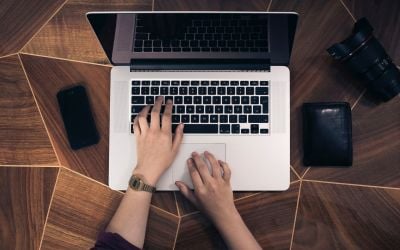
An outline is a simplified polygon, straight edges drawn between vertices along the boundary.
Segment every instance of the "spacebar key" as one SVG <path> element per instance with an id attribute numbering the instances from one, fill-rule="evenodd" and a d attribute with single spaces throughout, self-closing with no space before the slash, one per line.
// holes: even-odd
<path id="1" fill-rule="evenodd" d="M 218 125 L 216 124 L 185 124 L 184 127 L 184 133 L 218 133 Z"/>

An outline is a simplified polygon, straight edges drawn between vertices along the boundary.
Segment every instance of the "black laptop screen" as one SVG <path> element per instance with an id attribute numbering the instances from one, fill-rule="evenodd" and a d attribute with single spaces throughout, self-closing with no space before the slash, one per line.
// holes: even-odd
<path id="1" fill-rule="evenodd" d="M 247 13 L 152 13 L 96 13 L 88 14 L 88 18 L 110 61 L 117 65 L 129 64 L 131 59 L 232 59 L 269 59 L 273 65 L 288 65 L 297 19 L 297 14 Z"/>

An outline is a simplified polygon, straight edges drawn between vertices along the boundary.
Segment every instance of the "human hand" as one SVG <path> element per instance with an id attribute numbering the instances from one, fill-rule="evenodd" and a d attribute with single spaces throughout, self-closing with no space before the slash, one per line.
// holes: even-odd
<path id="1" fill-rule="evenodd" d="M 147 116 L 151 106 L 146 106 L 136 117 L 133 124 L 137 147 L 137 165 L 133 172 L 135 174 L 140 176 L 148 184 L 155 186 L 158 180 L 165 171 L 166 171 L 173 161 L 177 153 L 183 137 L 183 123 L 176 127 L 174 138 L 173 138 L 171 130 L 172 101 L 168 99 L 162 118 L 162 124 L 160 128 L 160 112 L 163 98 L 160 95 L 156 100 L 151 112 L 151 121 L 149 125 L 147 121 Z"/>
<path id="2" fill-rule="evenodd" d="M 231 172 L 227 163 L 216 159 L 211 153 L 205 151 L 204 154 L 205 157 L 211 165 L 212 173 L 208 170 L 207 163 L 200 156 L 197 152 L 192 152 L 192 157 L 187 160 L 189 170 L 195 191 L 191 191 L 186 183 L 178 181 L 176 183 L 182 194 L 200 210 L 206 214 L 216 224 L 222 223 L 233 216 L 236 216 L 238 213 L 234 204 L 233 194 L 230 183 Z"/>

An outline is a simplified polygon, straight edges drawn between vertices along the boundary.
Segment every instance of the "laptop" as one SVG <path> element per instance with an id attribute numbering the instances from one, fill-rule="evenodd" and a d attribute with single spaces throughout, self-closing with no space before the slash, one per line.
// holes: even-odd
<path id="1" fill-rule="evenodd" d="M 207 150 L 215 155 L 219 159 L 228 162 L 232 171 L 231 184 L 234 191 L 276 191 L 289 189 L 290 181 L 290 76 L 288 67 L 297 21 L 297 13 L 241 12 L 89 12 L 87 17 L 112 66 L 110 88 L 109 175 L 108 184 L 112 189 L 125 190 L 136 161 L 136 148 L 132 124 L 134 118 L 145 105 L 153 104 L 158 95 L 164 96 L 164 100 L 172 99 L 174 104 L 172 120 L 173 130 L 181 122 L 185 124 L 183 141 L 176 158 L 157 184 L 157 190 L 178 190 L 174 183 L 178 180 L 185 181 L 193 188 L 186 162 L 194 150 L 201 153 Z"/>

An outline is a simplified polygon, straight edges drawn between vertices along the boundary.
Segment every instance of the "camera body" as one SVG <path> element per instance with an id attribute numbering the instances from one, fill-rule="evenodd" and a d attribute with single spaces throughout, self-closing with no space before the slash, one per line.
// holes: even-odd
<path id="1" fill-rule="evenodd" d="M 341 42 L 334 45 L 327 49 L 328 53 L 335 59 L 341 62 L 359 75 L 367 82 L 367 88 L 382 100 L 387 101 L 398 95 L 400 92 L 400 72 L 378 40 L 372 34 L 373 29 L 365 17 L 356 22 L 351 36 Z"/>

